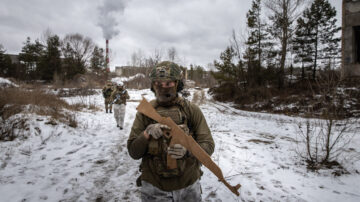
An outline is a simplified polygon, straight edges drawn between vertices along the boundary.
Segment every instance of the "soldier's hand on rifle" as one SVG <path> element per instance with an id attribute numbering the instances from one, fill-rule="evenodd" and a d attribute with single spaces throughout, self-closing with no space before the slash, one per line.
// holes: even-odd
<path id="1" fill-rule="evenodd" d="M 157 124 L 152 124 L 148 125 L 146 129 L 145 130 L 145 137 L 146 135 L 146 134 L 153 137 L 155 139 L 156 139 L 160 138 L 163 134 L 163 130 L 171 130 L 171 128 L 166 125 L 161 124 L 159 123 L 155 123 Z"/>
<path id="2" fill-rule="evenodd" d="M 180 144 L 174 144 L 173 146 L 169 147 L 168 148 L 168 153 L 171 157 L 175 159 L 179 159 L 183 157 L 186 154 L 187 150 L 187 149 Z"/>

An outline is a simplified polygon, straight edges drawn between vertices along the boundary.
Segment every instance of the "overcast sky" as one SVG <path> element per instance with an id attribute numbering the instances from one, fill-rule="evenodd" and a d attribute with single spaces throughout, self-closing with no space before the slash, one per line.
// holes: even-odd
<path id="1" fill-rule="evenodd" d="M 228 44 L 233 29 L 239 33 L 246 28 L 245 21 L 246 12 L 250 9 L 252 0 L 116 0 L 90 1 L 84 0 L 0 0 L 0 42 L 8 53 L 19 54 L 24 42 L 28 36 L 33 40 L 41 37 L 42 33 L 47 29 L 60 36 L 61 38 L 70 33 L 78 33 L 91 38 L 99 46 L 105 48 L 105 36 L 111 37 L 110 43 L 111 55 L 110 62 L 111 70 L 116 66 L 127 65 L 131 60 L 131 54 L 140 50 L 147 56 L 153 55 L 155 49 L 162 50 L 165 60 L 167 49 L 174 46 L 179 54 L 178 62 L 183 65 L 196 64 L 205 66 L 219 58 L 219 54 Z M 341 0 L 330 0 L 331 4 L 337 8 L 339 22 L 341 13 Z"/>

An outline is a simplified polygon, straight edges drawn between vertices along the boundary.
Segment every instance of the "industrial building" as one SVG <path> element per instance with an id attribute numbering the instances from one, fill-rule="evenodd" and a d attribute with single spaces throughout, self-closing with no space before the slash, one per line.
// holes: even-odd
<path id="1" fill-rule="evenodd" d="M 347 77 L 360 76 L 360 0 L 343 0 L 342 11 L 342 73 L 343 77 Z"/>

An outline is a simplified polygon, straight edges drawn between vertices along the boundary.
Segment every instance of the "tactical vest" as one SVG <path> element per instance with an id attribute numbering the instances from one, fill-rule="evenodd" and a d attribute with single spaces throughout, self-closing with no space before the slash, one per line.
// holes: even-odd
<path id="1" fill-rule="evenodd" d="M 167 149 L 171 140 L 169 131 L 164 131 L 163 136 L 158 139 L 151 138 L 149 142 L 148 149 L 148 153 L 151 157 L 152 160 L 150 160 L 149 165 L 153 172 L 163 178 L 168 178 L 181 176 L 184 172 L 186 165 L 186 158 L 188 157 L 187 153 L 183 158 L 177 160 L 177 168 L 173 169 L 167 169 Z M 159 114 L 164 117 L 169 117 L 182 129 L 189 135 L 191 135 L 191 132 L 189 128 L 189 114 L 187 113 L 186 106 L 182 103 L 178 103 L 175 105 L 167 108 L 160 106 L 153 106 Z"/>
<path id="2" fill-rule="evenodd" d="M 113 90 L 112 87 L 107 87 L 105 91 L 104 92 L 104 97 L 106 97 L 106 98 L 111 96 Z"/>

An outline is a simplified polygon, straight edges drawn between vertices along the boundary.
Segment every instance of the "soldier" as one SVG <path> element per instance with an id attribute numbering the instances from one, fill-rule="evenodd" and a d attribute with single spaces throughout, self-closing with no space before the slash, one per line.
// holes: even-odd
<path id="1" fill-rule="evenodd" d="M 124 87 L 122 83 L 118 83 L 115 89 L 111 95 L 112 104 L 114 104 L 114 116 L 117 123 L 117 127 L 119 127 L 121 131 L 123 128 L 125 114 L 126 104 L 126 100 L 130 98 L 127 91 Z"/>
<path id="2" fill-rule="evenodd" d="M 201 188 L 199 180 L 202 174 L 200 167 L 200 162 L 180 144 L 176 144 L 171 147 L 167 147 L 171 139 L 162 133 L 169 129 L 168 126 L 157 123 L 153 120 L 138 112 L 134 121 L 127 144 L 127 146 L 130 156 L 135 159 L 143 158 L 140 167 L 141 175 L 136 182 L 141 188 L 141 198 L 143 202 L 154 201 L 201 201 Z M 153 68 L 150 74 L 151 86 L 151 90 L 155 93 L 156 99 L 150 102 L 159 114 L 163 116 L 172 118 L 174 122 L 180 126 L 187 134 L 192 136 L 197 143 L 210 155 L 213 153 L 215 145 L 207 123 L 199 107 L 191 103 L 178 95 L 178 92 L 183 89 L 182 72 L 178 65 L 172 62 L 164 61 Z M 168 169 L 166 159 L 168 154 L 177 161 L 177 169 Z"/>
<path id="3" fill-rule="evenodd" d="M 105 110 L 107 114 L 109 109 L 110 113 L 112 113 L 112 101 L 110 97 L 114 89 L 114 86 L 112 82 L 110 81 L 108 81 L 105 86 L 104 86 L 102 90 L 103 96 L 105 99 Z"/>

